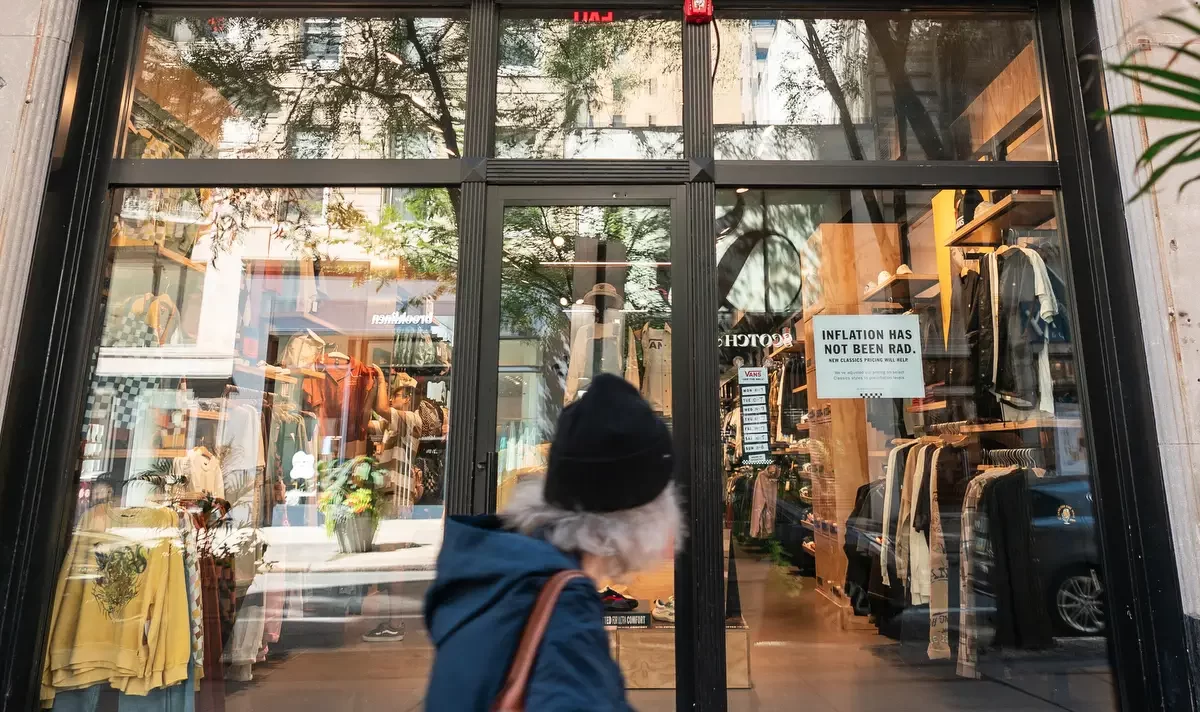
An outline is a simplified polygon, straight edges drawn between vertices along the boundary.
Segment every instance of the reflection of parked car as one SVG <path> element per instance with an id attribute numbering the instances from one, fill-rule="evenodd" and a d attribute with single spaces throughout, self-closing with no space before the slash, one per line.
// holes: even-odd
<path id="1" fill-rule="evenodd" d="M 1034 570 L 1042 584 L 1043 598 L 1059 635 L 1098 635 L 1104 631 L 1106 622 L 1103 586 L 1093 504 L 1088 476 L 1083 475 L 1031 477 L 1030 482 Z M 851 563 L 847 581 L 847 594 L 866 612 L 866 584 L 852 585 L 852 570 L 860 582 L 867 579 L 872 560 L 878 561 L 882 529 L 881 521 L 873 517 L 850 517 L 846 524 L 846 540 Z M 948 551 L 958 551 L 958 513 L 943 508 L 941 512 Z M 976 578 L 976 604 L 982 614 L 988 615 L 995 605 L 986 576 Z M 876 483 L 865 496 L 877 499 L 872 503 L 862 503 L 866 512 L 882 512 L 882 483 Z M 927 609 L 906 607 L 901 616 L 915 616 L 914 621 L 928 616 Z M 990 567 L 977 559 L 977 572 Z M 954 608 L 950 613 L 955 617 L 959 612 Z M 850 555 L 857 549 L 860 556 Z"/>
<path id="2" fill-rule="evenodd" d="M 1095 635 L 1104 632 L 1106 621 L 1103 585 L 1093 502 L 1089 479 L 1086 475 L 1048 477 L 1034 483 L 1031 489 L 1034 543 L 1037 568 L 1046 584 L 1046 599 L 1049 610 L 1062 634 Z"/>

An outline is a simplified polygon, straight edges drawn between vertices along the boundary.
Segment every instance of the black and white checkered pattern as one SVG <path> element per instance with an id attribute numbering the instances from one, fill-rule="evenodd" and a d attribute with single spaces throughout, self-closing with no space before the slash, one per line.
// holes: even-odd
<path id="1" fill-rule="evenodd" d="M 95 376 L 90 386 L 86 409 L 88 421 L 108 420 L 114 427 L 130 429 L 136 425 L 145 406 L 142 402 L 142 395 L 159 386 L 159 377 L 145 376 Z"/>
<path id="2" fill-rule="evenodd" d="M 157 336 L 153 328 L 141 318 L 128 313 L 110 314 L 106 322 L 101 341 L 101 346 L 126 347 L 145 347 L 157 345 Z"/>

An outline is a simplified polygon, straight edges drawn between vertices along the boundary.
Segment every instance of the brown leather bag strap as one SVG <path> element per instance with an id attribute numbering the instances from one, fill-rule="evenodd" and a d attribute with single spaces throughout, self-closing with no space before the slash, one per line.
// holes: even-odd
<path id="1" fill-rule="evenodd" d="M 493 712 L 522 712 L 529 678 L 541 643 L 561 592 L 570 581 L 577 578 L 586 578 L 586 574 L 579 570 L 565 570 L 556 574 L 545 583 L 537 599 L 524 629 L 504 684 L 492 708 Z"/>

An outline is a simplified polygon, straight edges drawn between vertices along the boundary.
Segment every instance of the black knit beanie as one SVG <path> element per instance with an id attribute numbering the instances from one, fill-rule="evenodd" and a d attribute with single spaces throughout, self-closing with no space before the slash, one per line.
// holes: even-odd
<path id="1" fill-rule="evenodd" d="M 603 513 L 630 509 L 650 503 L 669 485 L 673 471 L 672 437 L 669 429 L 632 385 L 616 375 L 602 374 L 592 380 L 583 396 L 562 411 L 550 452 L 544 494 L 546 502 L 564 509 Z"/>

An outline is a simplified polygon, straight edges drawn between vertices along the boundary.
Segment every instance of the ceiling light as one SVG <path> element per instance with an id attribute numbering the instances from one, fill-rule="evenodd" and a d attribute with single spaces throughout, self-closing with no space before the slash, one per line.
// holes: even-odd
<path id="1" fill-rule="evenodd" d="M 577 305 L 582 305 L 584 302 L 584 300 L 582 299 L 577 299 L 575 303 Z"/>
<path id="2" fill-rule="evenodd" d="M 561 306 L 567 306 L 569 302 L 567 298 L 563 297 L 559 299 Z"/>
<path id="3" fill-rule="evenodd" d="M 562 236 L 557 236 L 552 239 L 553 246 L 561 248 L 565 245 L 565 240 Z"/>
<path id="4" fill-rule="evenodd" d="M 743 194 L 749 191 L 749 188 L 743 187 L 739 187 L 741 188 L 737 188 L 735 192 L 738 194 Z"/>
<path id="5" fill-rule="evenodd" d="M 385 51 L 383 54 L 386 59 L 397 65 L 403 65 L 404 63 L 402 59 L 397 55 L 391 52 Z"/>

